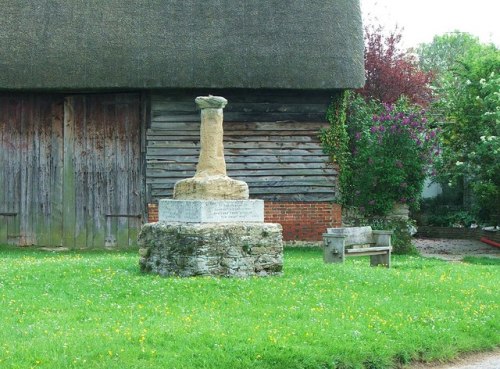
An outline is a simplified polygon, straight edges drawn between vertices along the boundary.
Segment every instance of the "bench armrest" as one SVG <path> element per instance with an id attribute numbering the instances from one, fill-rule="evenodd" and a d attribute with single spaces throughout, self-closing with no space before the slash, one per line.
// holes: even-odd
<path id="1" fill-rule="evenodd" d="M 382 230 L 373 230 L 372 232 L 374 244 L 376 246 L 391 246 L 391 237 L 393 233 L 392 231 Z"/>

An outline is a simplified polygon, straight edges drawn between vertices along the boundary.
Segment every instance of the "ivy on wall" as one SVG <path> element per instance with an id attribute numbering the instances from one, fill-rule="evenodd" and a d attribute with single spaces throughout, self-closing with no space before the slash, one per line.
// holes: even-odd
<path id="1" fill-rule="evenodd" d="M 326 113 L 326 118 L 330 124 L 328 128 L 322 129 L 319 136 L 323 150 L 330 158 L 333 164 L 338 168 L 339 174 L 339 193 L 336 201 L 342 204 L 349 187 L 351 172 L 349 164 L 351 155 L 349 149 L 349 136 L 347 130 L 347 114 L 348 104 L 351 92 L 347 90 L 345 90 L 334 97 Z"/>

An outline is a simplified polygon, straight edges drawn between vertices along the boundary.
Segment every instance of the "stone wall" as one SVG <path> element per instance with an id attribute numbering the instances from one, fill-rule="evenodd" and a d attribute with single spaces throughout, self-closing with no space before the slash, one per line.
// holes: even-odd
<path id="1" fill-rule="evenodd" d="M 223 224 L 207 223 L 173 223 L 159 222 L 144 225 L 139 236 L 140 254 L 140 267 L 142 272 L 157 274 L 164 276 L 224 276 L 231 277 L 264 276 L 281 274 L 283 267 L 283 248 L 280 224 L 258 223 L 227 223 Z"/>
<path id="2" fill-rule="evenodd" d="M 495 242 L 500 242 L 500 232 L 496 232 L 486 231 L 478 228 L 474 229 L 468 228 L 437 227 L 436 227 L 430 226 L 419 226 L 416 237 L 431 238 L 460 239 L 469 239 L 480 240 L 483 236 Z"/>

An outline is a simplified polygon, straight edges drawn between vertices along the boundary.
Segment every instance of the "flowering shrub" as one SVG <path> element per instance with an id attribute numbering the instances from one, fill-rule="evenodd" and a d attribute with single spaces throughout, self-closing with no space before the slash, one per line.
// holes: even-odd
<path id="1" fill-rule="evenodd" d="M 406 100 L 399 100 L 397 104 L 379 104 L 372 101 L 368 103 L 358 96 L 352 102 L 349 113 L 349 127 L 351 139 L 352 160 L 351 164 L 352 174 L 349 194 L 350 202 L 367 215 L 385 215 L 392 209 L 395 203 L 409 204 L 411 208 L 417 208 L 424 181 L 429 172 L 433 156 L 438 155 L 439 151 L 437 143 L 437 130 L 430 128 L 425 111 L 418 111 L 407 104 Z"/>

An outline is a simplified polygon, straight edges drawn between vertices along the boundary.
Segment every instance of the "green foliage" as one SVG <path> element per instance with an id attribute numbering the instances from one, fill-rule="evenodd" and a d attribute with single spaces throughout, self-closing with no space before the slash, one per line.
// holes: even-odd
<path id="1" fill-rule="evenodd" d="M 388 368 L 415 360 L 448 360 L 463 352 L 488 349 L 500 345 L 500 307 L 496 292 L 500 281 L 497 266 L 454 264 L 417 257 L 393 257 L 392 269 L 370 267 L 366 258 L 349 258 L 344 265 L 324 264 L 320 250 L 285 250 L 285 276 L 269 278 L 164 278 L 139 274 L 138 255 L 131 253 L 50 253 L 26 250 L 0 249 L 0 368 L 76 369 L 81 368 L 125 369 L 130 368 L 286 368 Z"/>
<path id="2" fill-rule="evenodd" d="M 391 238 L 391 242 L 393 247 L 393 253 L 401 255 L 418 255 L 419 253 L 412 241 L 411 230 L 415 228 L 415 221 L 411 220 L 392 219 L 382 218 L 372 218 L 366 220 L 366 225 L 370 225 L 375 230 L 389 230 L 394 232 Z"/>
<path id="3" fill-rule="evenodd" d="M 462 56 L 473 49 L 477 49 L 479 44 L 479 39 L 473 35 L 458 31 L 442 35 L 436 35 L 431 43 L 419 45 L 416 51 L 421 68 L 426 71 L 433 71 L 438 78 L 449 71 Z"/>
<path id="4" fill-rule="evenodd" d="M 407 203 L 413 208 L 417 208 L 424 181 L 433 158 L 437 151 L 437 130 L 431 128 L 423 110 L 409 104 L 406 100 L 400 99 L 396 105 L 382 104 L 372 100 L 368 102 L 358 96 L 354 96 L 350 103 L 348 114 L 348 123 L 352 154 L 351 169 L 353 174 L 350 180 L 348 198 L 349 203 L 356 206 L 368 216 L 379 215 L 386 215 L 393 207 L 395 203 Z"/>
<path id="5" fill-rule="evenodd" d="M 453 185 L 458 179 L 470 183 L 477 216 L 483 220 L 498 223 L 499 219 L 498 206 L 500 200 L 500 51 L 493 45 L 482 45 L 477 43 L 474 47 L 470 47 L 461 57 L 457 58 L 448 72 L 442 75 L 441 85 L 438 89 L 439 99 L 435 107 L 441 111 L 445 117 L 442 138 L 443 154 L 438 168 L 442 182 Z"/>
<path id="6" fill-rule="evenodd" d="M 419 215 L 421 225 L 425 225 L 447 227 L 454 227 L 458 226 L 465 227 L 470 227 L 472 223 L 477 223 L 477 219 L 475 215 L 464 209 L 462 205 L 456 203 L 456 199 L 441 195 L 434 198 L 430 198 L 422 200 Z"/>
<path id="7" fill-rule="evenodd" d="M 327 111 L 326 117 L 330 125 L 327 129 L 322 129 L 319 135 L 323 150 L 330 158 L 333 164 L 336 165 L 339 171 L 340 196 L 337 200 L 340 204 L 343 200 L 347 191 L 347 186 L 351 175 L 349 163 L 350 158 L 349 145 L 349 137 L 347 133 L 347 128 L 346 124 L 347 116 L 347 106 L 350 94 L 350 91 L 344 91 L 334 97 L 332 102 Z"/>

